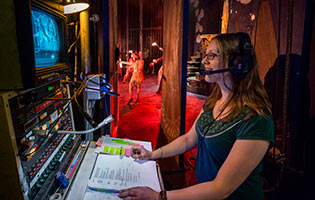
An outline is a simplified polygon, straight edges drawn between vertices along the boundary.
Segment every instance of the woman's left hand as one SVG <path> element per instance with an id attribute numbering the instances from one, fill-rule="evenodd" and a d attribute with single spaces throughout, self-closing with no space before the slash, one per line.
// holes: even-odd
<path id="1" fill-rule="evenodd" d="M 118 197 L 119 197 L 125 200 L 158 200 L 159 198 L 159 193 L 148 187 L 135 187 L 131 188 L 122 190 L 121 189 L 118 195 Z"/>

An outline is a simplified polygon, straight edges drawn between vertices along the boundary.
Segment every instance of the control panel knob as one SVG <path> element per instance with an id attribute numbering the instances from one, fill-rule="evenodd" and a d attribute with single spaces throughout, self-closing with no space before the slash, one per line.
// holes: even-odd
<path id="1" fill-rule="evenodd" d="M 47 179 L 49 175 L 48 173 L 43 173 L 43 178 Z"/>
<path id="2" fill-rule="evenodd" d="M 41 183 L 37 183 L 36 186 L 39 190 L 42 186 L 42 184 Z"/>
<path id="3" fill-rule="evenodd" d="M 46 169 L 46 173 L 49 175 L 52 171 L 51 169 Z"/>

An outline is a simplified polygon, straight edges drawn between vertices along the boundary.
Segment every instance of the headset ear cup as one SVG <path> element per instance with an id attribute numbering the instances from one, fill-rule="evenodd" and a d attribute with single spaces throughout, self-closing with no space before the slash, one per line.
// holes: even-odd
<path id="1" fill-rule="evenodd" d="M 245 57 L 246 65 L 246 70 L 247 72 L 246 73 L 250 72 L 254 67 L 254 65 L 253 56 L 251 55 L 247 56 L 249 57 Z"/>
<path id="2" fill-rule="evenodd" d="M 233 75 L 238 76 L 244 74 L 242 73 L 243 65 L 244 65 L 243 58 L 240 54 L 235 54 L 237 55 L 232 55 L 230 59 L 229 60 L 229 70 Z"/>
<path id="3" fill-rule="evenodd" d="M 253 68 L 253 57 L 250 55 L 244 57 L 238 54 L 238 55 L 233 55 L 229 61 L 229 70 L 233 75 L 237 76 L 241 76 L 246 74 L 250 72 Z"/>

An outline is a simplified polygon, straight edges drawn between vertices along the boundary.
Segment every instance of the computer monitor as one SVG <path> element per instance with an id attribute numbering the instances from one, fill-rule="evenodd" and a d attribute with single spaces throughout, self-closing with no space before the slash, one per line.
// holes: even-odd
<path id="1" fill-rule="evenodd" d="M 25 89 L 37 87 L 60 78 L 71 71 L 68 62 L 68 56 L 66 52 L 67 48 L 67 34 L 66 17 L 62 12 L 52 8 L 40 1 L 34 0 L 8 0 L 10 1 L 14 1 L 14 7 L 11 12 L 13 13 L 11 18 L 10 27 L 15 25 L 14 29 L 10 28 L 11 33 L 8 45 L 10 47 L 2 47 L 5 53 L 7 48 L 13 50 L 6 52 L 5 66 L 1 66 L 0 81 L 0 90 L 17 89 Z M 2 28 L 7 29 L 4 25 Z M 11 31 L 15 29 L 15 33 Z"/>
<path id="2" fill-rule="evenodd" d="M 64 63 L 64 56 L 62 55 L 64 52 L 64 45 L 62 45 L 64 37 L 62 36 L 64 35 L 62 19 L 43 10 L 35 6 L 33 6 L 31 10 L 32 26 L 33 38 L 34 46 L 35 68 L 47 67 L 56 65 L 59 63 Z"/>

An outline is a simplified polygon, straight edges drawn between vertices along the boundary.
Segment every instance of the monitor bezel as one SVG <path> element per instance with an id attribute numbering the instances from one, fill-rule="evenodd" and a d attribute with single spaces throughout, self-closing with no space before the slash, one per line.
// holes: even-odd
<path id="1" fill-rule="evenodd" d="M 37 87 L 46 83 L 54 80 L 60 78 L 61 75 L 69 73 L 70 69 L 67 52 L 68 45 L 67 41 L 67 18 L 62 12 L 57 10 L 42 2 L 37 0 L 15 0 L 16 20 L 16 25 L 19 55 L 23 85 L 24 89 Z M 64 58 L 61 62 L 55 65 L 44 67 L 40 67 L 36 68 L 35 64 L 34 45 L 32 25 L 32 20 L 31 11 L 34 7 L 39 10 L 46 12 L 60 19 L 62 24 L 62 28 L 60 36 L 61 48 L 61 54 L 60 56 Z"/>

